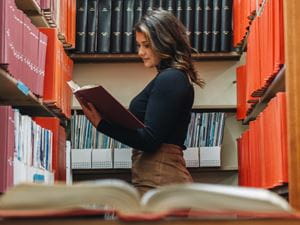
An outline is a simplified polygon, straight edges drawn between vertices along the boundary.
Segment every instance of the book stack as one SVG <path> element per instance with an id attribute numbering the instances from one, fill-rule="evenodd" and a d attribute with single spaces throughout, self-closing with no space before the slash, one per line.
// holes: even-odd
<path id="1" fill-rule="evenodd" d="M 77 53 L 134 53 L 136 50 L 133 29 L 134 24 L 139 21 L 142 15 L 156 9 L 161 9 L 166 10 L 174 14 L 183 24 L 186 28 L 186 32 L 190 40 L 192 47 L 199 52 L 227 52 L 232 50 L 232 0 L 191 0 L 183 1 L 179 0 L 173 1 L 163 1 L 149 0 L 145 1 L 137 0 L 77 0 L 76 46 Z"/>

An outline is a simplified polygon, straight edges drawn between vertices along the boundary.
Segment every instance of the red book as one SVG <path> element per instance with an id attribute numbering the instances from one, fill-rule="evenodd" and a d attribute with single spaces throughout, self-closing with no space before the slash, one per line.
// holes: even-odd
<path id="1" fill-rule="evenodd" d="M 101 85 L 97 86 L 85 86 L 80 88 L 75 82 L 69 81 L 68 83 L 74 94 L 76 98 L 88 107 L 87 104 L 88 102 L 93 104 L 100 113 L 103 118 L 107 121 L 124 127 L 129 129 L 133 129 L 140 128 L 144 127 L 144 124 L 140 121 L 129 111 L 123 106 L 103 87 Z"/>

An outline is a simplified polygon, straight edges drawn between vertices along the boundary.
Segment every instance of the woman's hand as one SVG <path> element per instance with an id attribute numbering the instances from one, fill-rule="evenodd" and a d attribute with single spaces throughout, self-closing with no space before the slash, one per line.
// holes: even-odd
<path id="1" fill-rule="evenodd" d="M 79 102 L 85 115 L 92 124 L 93 126 L 97 128 L 98 125 L 102 119 L 102 117 L 101 116 L 92 103 L 87 102 L 87 105 L 85 105 L 79 98 L 78 100 Z"/>

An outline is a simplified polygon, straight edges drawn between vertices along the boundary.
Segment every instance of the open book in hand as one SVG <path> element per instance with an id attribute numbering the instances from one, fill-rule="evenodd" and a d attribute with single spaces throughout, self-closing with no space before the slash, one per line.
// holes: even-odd
<path id="1" fill-rule="evenodd" d="M 298 218 L 285 199 L 270 191 L 262 189 L 197 183 L 171 185 L 162 187 L 149 191 L 140 198 L 136 189 L 128 183 L 118 180 L 110 179 L 96 181 L 82 182 L 69 186 L 62 184 L 49 185 L 37 184 L 21 184 L 14 187 L 0 197 L 0 217 L 27 217 L 50 216 L 91 215 L 103 215 L 109 212 L 114 212 L 120 219 L 127 220 L 155 220 L 164 218 L 170 216 L 194 216 L 202 218 L 207 215 L 212 216 L 216 216 L 241 215 L 254 217 L 259 216 L 277 217 L 283 215 L 289 218 L 292 216 Z"/>
<path id="2" fill-rule="evenodd" d="M 116 100 L 105 88 L 100 85 L 97 86 L 93 85 L 85 86 L 81 87 L 73 81 L 67 81 L 68 84 L 72 90 L 76 98 L 83 104 L 87 105 L 87 102 L 92 103 L 103 118 L 105 120 L 112 123 L 131 129 L 140 128 L 144 127 L 144 124 L 140 121 L 129 111 Z"/>

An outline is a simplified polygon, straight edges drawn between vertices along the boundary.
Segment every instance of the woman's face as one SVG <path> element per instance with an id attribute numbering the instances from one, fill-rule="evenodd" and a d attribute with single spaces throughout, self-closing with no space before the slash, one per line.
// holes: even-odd
<path id="1" fill-rule="evenodd" d="M 149 41 L 147 39 L 144 33 L 140 32 L 136 32 L 136 40 L 138 48 L 138 52 L 139 58 L 140 56 L 144 63 L 144 65 L 145 67 L 150 68 L 154 67 L 159 64 L 160 60 L 151 47 L 151 45 Z"/>

